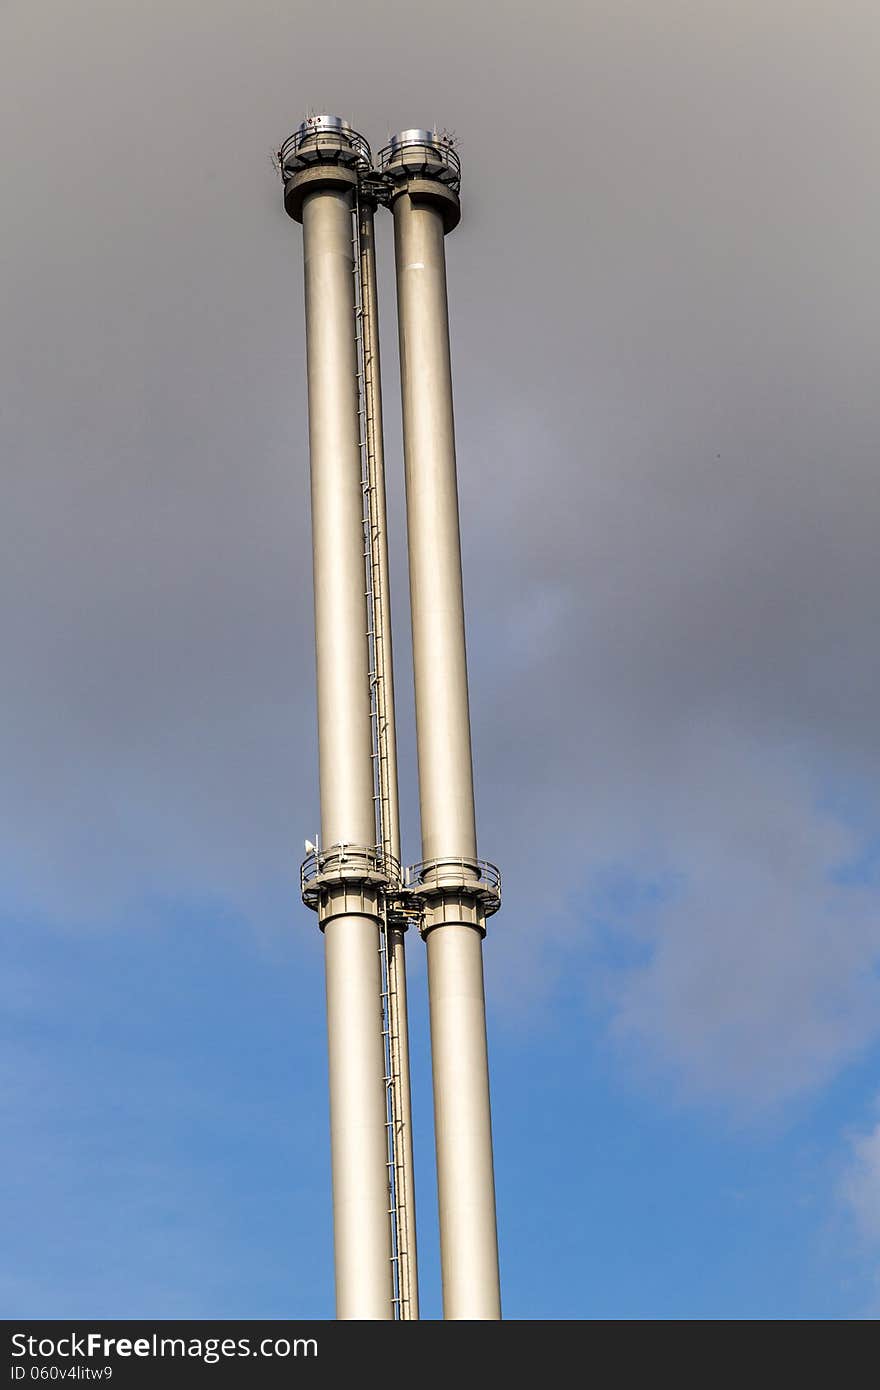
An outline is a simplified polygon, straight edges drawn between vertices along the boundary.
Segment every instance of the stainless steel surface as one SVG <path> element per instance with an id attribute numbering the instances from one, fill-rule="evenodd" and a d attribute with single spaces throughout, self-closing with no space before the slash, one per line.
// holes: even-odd
<path id="1" fill-rule="evenodd" d="M 402 192 L 393 203 L 396 258 L 408 539 L 422 846 L 423 858 L 477 857 L 472 771 L 450 354 L 449 347 L 443 222 L 436 210 Z"/>
<path id="2" fill-rule="evenodd" d="M 309 194 L 304 202 L 303 220 L 315 622 L 317 673 L 319 760 L 322 846 L 348 842 L 365 845 L 375 844 L 369 670 L 363 548 L 363 499 L 359 437 L 358 367 L 354 323 L 354 268 L 350 201 L 345 192 L 328 189 Z"/>
<path id="3" fill-rule="evenodd" d="M 427 945 L 444 1318 L 450 1319 L 496 1319 L 501 1317 L 482 960 L 485 911 L 479 900 L 480 885 L 499 891 L 477 859 L 470 733 L 444 242 L 447 190 L 425 179 L 423 169 L 413 182 L 403 182 L 393 200 L 395 238 L 411 604 L 423 863 L 418 875 L 426 890 L 424 923 Z"/>
<path id="4" fill-rule="evenodd" d="M 435 138 L 434 132 L 420 128 L 413 128 L 391 135 L 389 142 L 390 147 L 395 151 L 406 145 L 421 144 L 432 144 Z"/>
<path id="5" fill-rule="evenodd" d="M 369 670 L 363 546 L 363 495 L 361 473 L 351 200 L 347 191 L 324 186 L 306 195 L 302 207 L 305 283 L 322 844 L 375 845 Z M 393 1316 L 391 1251 L 386 1160 L 386 1104 L 381 1016 L 378 899 L 373 896 L 371 913 L 335 915 L 324 923 L 325 941 L 337 1316 L 341 1319 L 389 1319 Z"/>
<path id="6" fill-rule="evenodd" d="M 444 1318 L 451 1320 L 489 1320 L 501 1318 L 482 956 L 481 934 L 471 925 L 447 924 L 427 932 L 430 1015 Z"/>
<path id="7" fill-rule="evenodd" d="M 301 123 L 297 131 L 302 135 L 316 131 L 335 131 L 347 134 L 352 133 L 352 127 L 349 121 L 337 115 L 326 113 L 316 113 L 305 118 Z"/>
<path id="8" fill-rule="evenodd" d="M 326 975 L 336 1299 L 337 1319 L 386 1320 L 393 1318 L 391 1248 L 387 1185 L 384 1074 L 381 1013 L 378 926 L 373 916 L 345 915 L 327 921 L 324 932 Z"/>

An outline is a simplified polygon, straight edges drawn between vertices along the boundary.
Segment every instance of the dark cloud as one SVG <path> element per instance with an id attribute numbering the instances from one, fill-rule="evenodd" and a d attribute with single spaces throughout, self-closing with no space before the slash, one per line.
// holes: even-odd
<path id="1" fill-rule="evenodd" d="M 3 810 L 9 893 L 65 921 L 116 920 L 145 894 L 218 896 L 263 922 L 293 914 L 298 844 L 315 822 L 311 608 L 299 230 L 284 218 L 268 155 L 310 105 L 342 110 L 378 145 L 393 127 L 437 120 L 458 130 L 465 173 L 465 221 L 448 243 L 482 849 L 508 867 L 508 908 L 492 947 L 496 990 L 553 974 L 556 942 L 592 946 L 590 897 L 606 866 L 676 886 L 630 928 L 642 947 L 639 966 L 611 970 L 597 958 L 620 1036 L 666 1058 L 690 1084 L 769 1099 L 820 1081 L 873 1035 L 880 928 L 870 882 L 840 883 L 840 864 L 857 864 L 877 823 L 878 336 L 880 181 L 874 156 L 876 16 L 867 6 L 627 6 L 452 7 L 415 17 L 411 7 L 334 5 L 306 13 L 263 1 L 250 5 L 7 6 L 9 74 L 1 96 L 7 145 L 2 413 L 8 480 L 2 595 L 7 664 Z M 389 451 L 401 517 L 389 228 L 382 251 Z M 407 695 L 402 534 L 395 541 L 400 686 Z M 412 721 L 403 713 L 403 751 L 412 810 Z"/>

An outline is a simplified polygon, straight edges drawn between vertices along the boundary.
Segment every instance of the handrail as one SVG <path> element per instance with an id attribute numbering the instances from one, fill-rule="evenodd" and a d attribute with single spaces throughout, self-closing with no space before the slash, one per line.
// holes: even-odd
<path id="1" fill-rule="evenodd" d="M 300 872 L 302 892 L 314 891 L 324 883 L 343 881 L 376 881 L 396 888 L 402 881 L 401 866 L 399 861 L 376 846 L 369 847 L 350 843 L 340 843 L 324 849 L 312 851 L 302 863 Z"/>
<path id="2" fill-rule="evenodd" d="M 392 140 L 378 152 L 377 167 L 382 174 L 391 175 L 398 167 L 408 173 L 422 173 L 429 177 L 437 178 L 458 193 L 461 180 L 461 164 L 458 154 L 449 140 L 439 135 L 433 135 L 428 139 L 413 138 Z"/>
<path id="3" fill-rule="evenodd" d="M 370 147 L 365 138 L 348 126 L 323 126 L 318 123 L 310 124 L 306 122 L 281 145 L 276 157 L 282 179 L 285 184 L 304 166 L 322 162 L 338 162 L 351 163 L 360 171 L 370 171 L 372 164 Z"/>
<path id="4" fill-rule="evenodd" d="M 478 900 L 489 916 L 500 908 L 502 886 L 500 869 L 489 861 L 465 857 L 444 856 L 407 866 L 404 872 L 403 883 L 404 891 L 415 896 L 446 892 L 467 894 Z"/>

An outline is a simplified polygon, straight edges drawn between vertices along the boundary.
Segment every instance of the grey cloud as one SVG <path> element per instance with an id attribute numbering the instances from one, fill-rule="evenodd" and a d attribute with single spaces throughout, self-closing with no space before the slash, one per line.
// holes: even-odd
<path id="1" fill-rule="evenodd" d="M 506 867 L 507 908 L 491 944 L 495 997 L 521 1002 L 521 980 L 551 990 L 559 952 L 594 943 L 583 920 L 591 881 L 610 863 L 672 875 L 681 886 L 645 926 L 646 963 L 621 974 L 596 959 L 620 1038 L 665 1058 L 688 1085 L 771 1099 L 822 1081 L 875 1034 L 878 934 L 870 890 L 835 886 L 834 873 L 876 823 L 878 643 L 877 311 L 880 180 L 873 152 L 877 15 L 861 5 L 789 7 L 564 7 L 447 6 L 441 22 L 398 5 L 322 7 L 305 15 L 262 0 L 254 5 L 7 7 L 11 79 L 3 85 L 9 203 L 4 269 L 3 428 L 8 466 L 2 617 L 8 663 L 3 823 L 10 894 L 62 919 L 115 921 L 144 892 L 220 896 L 256 920 L 282 923 L 295 911 L 295 858 L 316 813 L 299 231 L 283 217 L 267 154 L 310 105 L 342 109 L 378 144 L 394 125 L 437 119 L 459 130 L 465 174 L 465 220 L 448 244 L 482 850 Z M 382 252 L 388 430 L 397 522 L 401 499 L 388 229 Z M 399 525 L 394 545 L 400 686 L 407 693 L 403 558 Z M 835 823 L 822 798 L 840 784 L 861 798 L 861 824 Z M 408 804 L 414 809 L 411 723 L 403 717 Z"/>

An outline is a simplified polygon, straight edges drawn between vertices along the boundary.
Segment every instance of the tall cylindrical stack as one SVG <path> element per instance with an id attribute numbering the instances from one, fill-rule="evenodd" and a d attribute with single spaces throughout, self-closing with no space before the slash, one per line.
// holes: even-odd
<path id="1" fill-rule="evenodd" d="M 458 222 L 457 165 L 450 148 L 428 131 L 409 130 L 394 138 L 384 156 L 383 171 L 391 181 L 395 239 L 411 610 L 423 862 L 412 880 L 424 903 L 423 931 L 427 945 L 444 1316 L 448 1319 L 496 1319 L 501 1316 L 482 957 L 485 917 L 476 841 L 445 262 L 444 234 Z"/>
<path id="2" fill-rule="evenodd" d="M 304 225 L 322 841 L 302 866 L 303 899 L 318 912 L 325 938 L 330 1071 L 331 1144 L 338 1318 L 418 1318 L 414 1185 L 404 932 L 417 922 L 427 945 L 444 1318 L 493 1320 L 501 1317 L 482 953 L 487 918 L 500 906 L 500 874 L 477 856 L 445 263 L 445 236 L 459 221 L 459 165 L 452 141 L 431 131 L 409 130 L 393 138 L 374 169 L 364 139 L 337 117 L 311 116 L 278 152 L 288 213 Z M 392 207 L 395 243 L 422 854 L 421 862 L 401 872 L 388 555 L 373 214 L 379 203 Z"/>
<path id="3" fill-rule="evenodd" d="M 303 226 L 314 581 L 322 857 L 317 864 L 324 880 L 318 906 L 325 943 L 335 1260 L 337 1315 L 340 1319 L 391 1319 L 394 1313 L 388 1200 L 385 1072 L 381 1012 L 379 896 L 369 880 L 350 877 L 376 844 L 364 541 L 352 211 L 357 179 L 355 153 L 345 129 L 325 126 L 305 131 L 296 151 L 302 166 L 286 185 L 286 208 Z"/>

